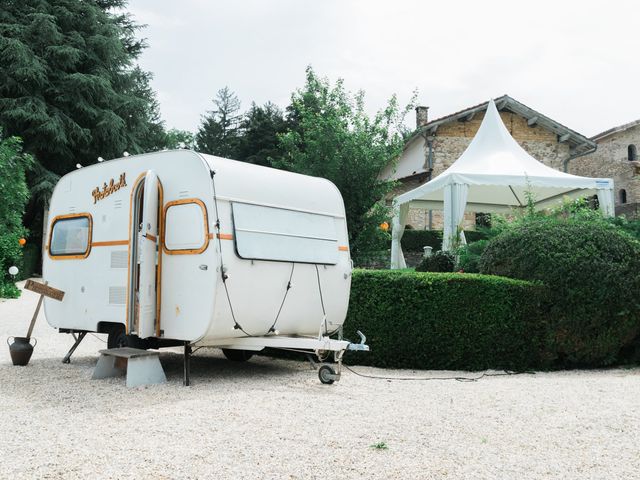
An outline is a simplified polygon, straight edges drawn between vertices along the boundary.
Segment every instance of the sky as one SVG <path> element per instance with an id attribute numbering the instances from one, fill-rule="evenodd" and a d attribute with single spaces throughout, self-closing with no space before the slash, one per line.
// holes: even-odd
<path id="1" fill-rule="evenodd" d="M 403 105 L 410 101 L 414 89 L 418 91 L 417 104 L 429 106 L 429 118 L 434 119 L 502 95 L 507 94 L 543 114 L 587 136 L 640 118 L 640 38 L 637 34 L 640 2 L 620 0 L 599 1 L 539 0 L 532 2 L 493 0 L 386 0 L 130 0 L 128 9 L 138 23 L 147 25 L 140 34 L 149 44 L 138 63 L 154 75 L 153 82 L 167 127 L 196 131 L 202 115 L 213 107 L 211 101 L 219 89 L 227 86 L 239 96 L 244 111 L 253 102 L 262 104 L 270 100 L 284 109 L 293 91 L 303 86 L 306 66 L 333 82 L 341 77 L 350 91 L 365 90 L 367 110 L 373 115 L 395 93 Z M 416 126 L 413 114 L 406 120 L 409 127 Z"/>

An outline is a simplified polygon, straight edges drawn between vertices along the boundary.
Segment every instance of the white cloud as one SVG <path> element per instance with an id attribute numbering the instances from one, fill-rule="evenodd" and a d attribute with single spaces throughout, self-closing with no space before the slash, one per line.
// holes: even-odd
<path id="1" fill-rule="evenodd" d="M 503 0 L 431 2 L 412 0 L 397 1 L 331 0 L 214 1 L 208 0 L 132 0 L 129 7 L 139 22 L 149 24 L 144 33 L 151 47 L 142 55 L 141 65 L 155 74 L 153 85 L 161 94 L 162 113 L 169 126 L 195 130 L 216 91 L 226 85 L 237 93 L 246 108 L 252 100 L 261 103 L 271 100 L 285 107 L 292 91 L 303 84 L 305 67 L 311 63 L 317 72 L 334 80 L 343 77 L 348 88 L 366 90 L 370 111 L 380 108 L 393 92 L 406 102 L 416 86 L 420 91 L 419 102 L 430 106 L 433 118 L 506 93 L 587 136 L 640 117 L 638 43 L 634 23 L 640 12 L 640 7 L 634 1 L 614 0 L 605 3 L 595 1 L 567 2 L 544 0 L 528 3 Z"/>

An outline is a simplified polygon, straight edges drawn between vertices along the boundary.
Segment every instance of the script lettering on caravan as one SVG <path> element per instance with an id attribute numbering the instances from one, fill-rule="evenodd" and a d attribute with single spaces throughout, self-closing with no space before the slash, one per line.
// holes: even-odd
<path id="1" fill-rule="evenodd" d="M 126 173 L 121 173 L 119 179 L 117 182 L 112 178 L 107 185 L 105 181 L 102 188 L 97 187 L 92 191 L 92 195 L 94 199 L 94 205 L 98 201 L 103 199 L 122 188 L 127 186 L 126 179 Z"/>

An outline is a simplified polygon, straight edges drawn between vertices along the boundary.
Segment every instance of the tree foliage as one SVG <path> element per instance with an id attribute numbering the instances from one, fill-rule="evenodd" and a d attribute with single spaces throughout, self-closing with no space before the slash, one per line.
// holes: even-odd
<path id="1" fill-rule="evenodd" d="M 145 46 L 137 37 L 138 27 L 123 10 L 127 2 L 122 0 L 5 0 L 0 9 L 0 126 L 7 135 L 22 137 L 25 152 L 34 156 L 38 164 L 27 176 L 32 195 L 23 222 L 31 229 L 36 245 L 41 234 L 43 211 L 58 177 L 70 171 L 79 163 L 86 166 L 95 163 L 99 157 L 112 158 L 121 156 L 123 152 L 140 153 L 165 147 L 166 141 L 155 95 L 149 84 L 151 75 L 136 66 L 135 61 Z"/>
<path id="2" fill-rule="evenodd" d="M 395 96 L 390 99 L 386 108 L 370 118 L 364 107 L 364 92 L 350 93 L 345 89 L 342 79 L 332 85 L 325 79 L 319 78 L 309 66 L 305 86 L 293 94 L 288 113 L 290 125 L 288 132 L 280 136 L 280 144 L 283 154 L 277 165 L 281 168 L 300 173 L 329 179 L 338 187 L 344 199 L 352 253 L 356 257 L 360 252 L 368 250 L 371 242 L 384 242 L 383 233 L 377 226 L 388 216 L 388 208 L 382 201 L 393 187 L 393 183 L 379 179 L 383 169 L 401 154 L 404 143 L 403 119 L 409 108 L 400 109 Z"/>
<path id="3" fill-rule="evenodd" d="M 173 129 L 168 129 L 165 134 L 165 138 L 163 148 L 170 149 L 195 149 L 195 139 L 194 135 L 190 132 L 185 130 Z"/>
<path id="4" fill-rule="evenodd" d="M 159 142 L 162 126 L 157 113 L 158 108 L 154 93 L 149 86 L 150 75 L 132 64 L 144 47 L 144 43 L 136 39 L 137 25 L 125 14 L 114 11 L 127 3 L 121 0 L 22 0 L 4 2 L 0 14 L 0 124 L 9 135 L 19 135 L 23 138 L 25 151 L 34 154 L 43 167 L 57 174 L 64 174 L 78 163 L 85 165 L 95 162 L 98 156 L 109 158 L 121 155 L 123 151 L 144 152 Z"/>
<path id="5" fill-rule="evenodd" d="M 251 107 L 245 114 L 241 124 L 241 139 L 239 146 L 238 159 L 251 163 L 264 166 L 272 166 L 274 160 L 280 158 L 279 141 L 279 136 L 287 131 L 287 123 L 281 109 L 271 102 L 267 102 L 264 106 L 259 106 L 253 103 Z"/>
<path id="6" fill-rule="evenodd" d="M 195 137 L 197 148 L 201 152 L 232 159 L 238 159 L 239 147 L 241 141 L 240 128 L 242 117 L 240 110 L 241 103 L 236 94 L 231 91 L 227 86 L 218 91 L 213 101 L 214 108 L 203 116 L 201 125 Z"/>
<path id="7" fill-rule="evenodd" d="M 29 194 L 26 182 L 26 172 L 33 163 L 31 156 L 22 153 L 22 148 L 20 140 L 14 136 L 4 139 L 0 138 L 0 297 L 16 297 L 20 294 L 8 274 L 8 267 L 15 265 L 21 266 L 21 247 L 19 243 L 20 238 L 26 237 L 26 230 L 22 224 L 22 217 Z"/>

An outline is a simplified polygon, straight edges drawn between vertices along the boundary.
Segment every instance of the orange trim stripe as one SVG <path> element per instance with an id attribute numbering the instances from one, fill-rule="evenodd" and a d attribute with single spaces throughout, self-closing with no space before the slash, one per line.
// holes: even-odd
<path id="1" fill-rule="evenodd" d="M 217 234 L 217 238 L 221 239 L 222 240 L 233 240 L 233 236 L 232 234 L 228 234 L 220 233 L 221 234 Z"/>
<path id="2" fill-rule="evenodd" d="M 146 239 L 151 240 L 149 241 L 156 242 L 157 240 L 157 238 L 156 237 L 148 233 L 144 235 Z"/>
<path id="3" fill-rule="evenodd" d="M 128 241 L 126 240 L 114 240 L 112 241 L 104 241 L 92 242 L 92 247 L 113 246 L 123 246 L 128 245 Z"/>
<path id="4" fill-rule="evenodd" d="M 350 249 L 346 246 L 339 246 L 338 249 L 340 251 L 347 251 Z"/>

